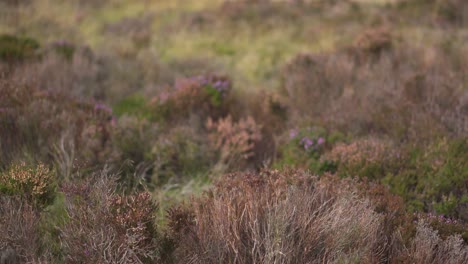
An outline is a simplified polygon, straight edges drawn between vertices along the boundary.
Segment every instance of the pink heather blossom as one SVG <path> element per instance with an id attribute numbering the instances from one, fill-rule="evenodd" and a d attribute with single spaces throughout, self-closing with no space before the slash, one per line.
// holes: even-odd
<path id="1" fill-rule="evenodd" d="M 325 139 L 322 137 L 321 137 L 317 140 L 317 144 L 320 145 L 324 144 L 325 143 Z"/>
<path id="2" fill-rule="evenodd" d="M 294 139 L 299 133 L 300 132 L 296 129 L 291 129 L 289 133 L 290 139 Z"/>

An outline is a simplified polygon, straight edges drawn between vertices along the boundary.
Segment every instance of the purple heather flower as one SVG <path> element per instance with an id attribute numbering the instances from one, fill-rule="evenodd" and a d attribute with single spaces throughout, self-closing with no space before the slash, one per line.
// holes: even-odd
<path id="1" fill-rule="evenodd" d="M 318 141 L 317 139 L 317 144 L 320 145 L 324 144 L 325 143 L 325 139 L 323 137 L 319 137 Z"/>
<path id="2" fill-rule="evenodd" d="M 69 42 L 65 40 L 58 40 L 54 42 L 52 42 L 52 45 L 55 45 L 57 47 L 72 47 L 72 44 Z"/>
<path id="3" fill-rule="evenodd" d="M 61 46 L 65 44 L 65 41 L 63 40 L 58 40 L 52 43 L 57 46 Z"/>
<path id="4" fill-rule="evenodd" d="M 311 138 L 305 137 L 303 138 L 302 138 L 300 143 L 302 144 L 305 150 L 307 150 L 313 146 L 313 140 L 309 139 Z"/>
<path id="5" fill-rule="evenodd" d="M 291 129 L 289 133 L 290 139 L 294 139 L 299 133 L 300 132 L 296 129 Z"/>
<path id="6" fill-rule="evenodd" d="M 95 110 L 102 110 L 106 112 L 111 113 L 112 111 L 112 109 L 108 106 L 102 103 L 96 103 L 95 106 Z"/>
<path id="7" fill-rule="evenodd" d="M 164 102 L 168 100 L 170 95 L 168 92 L 164 91 L 162 92 L 158 95 L 158 99 L 162 102 Z"/>

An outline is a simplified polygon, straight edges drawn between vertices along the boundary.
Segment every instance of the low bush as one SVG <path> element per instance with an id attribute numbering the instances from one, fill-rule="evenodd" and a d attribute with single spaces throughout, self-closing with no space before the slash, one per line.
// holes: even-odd
<path id="1" fill-rule="evenodd" d="M 467 16 L 468 9 L 468 5 L 466 2 L 458 0 L 432 0 L 434 8 L 434 15 L 437 20 L 454 24 L 454 25 L 461 26 L 467 25 L 468 21 L 468 14 Z"/>
<path id="2" fill-rule="evenodd" d="M 277 262 L 286 263 L 309 262 L 357 262 L 374 263 L 383 261 L 411 263 L 426 260 L 431 256 L 435 256 L 435 263 L 443 263 L 449 260 L 462 263 L 468 259 L 466 252 L 468 248 L 459 235 L 462 230 L 440 237 L 437 232 L 424 224 L 424 218 L 416 218 L 415 223 L 406 215 L 401 199 L 389 193 L 382 185 L 340 179 L 329 175 L 318 178 L 302 171 L 263 171 L 259 173 L 236 173 L 227 175 L 216 183 L 214 189 L 200 198 L 195 199 L 190 207 L 184 206 L 174 207 L 168 211 L 169 227 L 169 234 L 175 244 L 173 256 L 180 263 L 190 261 L 194 263 L 216 263 L 220 261 L 231 263 L 266 263 Z M 433 247 L 426 243 L 435 243 Z"/>
<path id="3" fill-rule="evenodd" d="M 179 182 L 180 180 L 190 178 L 198 173 L 207 171 L 215 158 L 213 154 L 213 148 L 210 147 L 206 134 L 201 133 L 193 127 L 181 125 L 174 127 L 158 137 L 153 144 L 150 153 L 150 158 L 154 166 L 152 178 L 152 183 L 158 185 L 169 182 Z"/>
<path id="4" fill-rule="evenodd" d="M 331 55 L 330 56 L 306 54 L 302 54 L 297 56 L 289 63 L 284 68 L 281 75 L 282 83 L 280 90 L 281 94 L 286 98 L 292 112 L 291 114 L 316 116 L 323 111 L 323 109 L 329 106 L 332 101 L 336 101 L 343 93 L 345 88 L 345 84 L 350 82 L 352 77 L 351 73 L 353 65 L 341 56 Z"/>
<path id="5" fill-rule="evenodd" d="M 126 196 L 116 193 L 116 178 L 102 171 L 102 175 L 97 175 L 94 180 L 79 184 L 63 185 L 62 190 L 65 195 L 65 205 L 69 221 L 59 228 L 61 249 L 64 261 L 71 263 L 93 262 L 104 263 L 145 263 L 151 260 L 157 260 L 158 253 L 157 236 L 155 226 L 155 206 L 148 193 L 142 192 Z"/>
<path id="6" fill-rule="evenodd" d="M 89 47 L 77 45 L 71 42 L 62 40 L 46 43 L 38 52 L 40 58 L 34 61 L 29 62 L 13 69 L 10 78 L 15 81 L 47 93 L 59 94 L 76 99 L 83 100 L 90 100 L 94 99 L 103 100 L 106 92 L 106 81 L 111 78 L 105 71 L 106 69 L 102 58 L 93 53 Z"/>
<path id="7" fill-rule="evenodd" d="M 55 173 L 51 171 L 43 164 L 39 164 L 36 166 L 28 166 L 24 163 L 12 165 L 7 171 L 0 173 L 0 192 L 9 196 L 13 196 L 17 195 L 22 196 L 30 202 L 30 204 L 41 206 L 48 204 L 53 200 L 55 193 Z"/>
<path id="8" fill-rule="evenodd" d="M 443 215 L 437 215 L 430 213 L 426 214 L 422 213 L 414 213 L 413 216 L 414 221 L 419 220 L 423 221 L 429 226 L 433 229 L 436 230 L 442 239 L 446 239 L 451 236 L 456 235 L 461 235 L 462 238 L 467 244 L 468 240 L 468 225 L 466 222 L 450 218 Z"/>
<path id="9" fill-rule="evenodd" d="M 414 149 L 403 157 L 404 163 L 400 163 L 400 167 L 398 173 L 391 173 L 387 174 L 383 182 L 389 184 L 394 192 L 402 196 L 411 206 L 412 210 L 419 210 L 423 209 L 427 211 L 461 219 L 467 220 L 465 212 L 468 190 L 466 170 L 467 166 L 466 161 L 467 157 L 465 149 L 467 141 L 463 139 L 448 141 L 444 140 L 435 142 L 423 149 Z"/>
<path id="10" fill-rule="evenodd" d="M 374 138 L 370 138 L 368 139 L 364 139 L 356 140 L 350 143 L 341 143 L 334 146 L 332 150 L 322 157 L 322 162 L 330 161 L 337 164 L 337 174 L 343 177 L 363 177 L 371 179 L 380 179 L 395 168 L 389 167 L 398 161 L 398 154 L 391 142 Z"/>
<path id="11" fill-rule="evenodd" d="M 161 119 L 166 121 L 176 122 L 181 119 L 186 119 L 194 115 L 199 117 L 203 120 L 209 117 L 217 118 L 227 114 L 227 105 L 224 103 L 228 100 L 228 96 L 231 89 L 231 81 L 225 77 L 212 75 L 208 76 L 201 76 L 190 78 L 177 80 L 174 88 L 160 94 L 152 100 L 155 110 L 156 115 Z"/>
<path id="12" fill-rule="evenodd" d="M 55 41 L 57 42 L 53 42 L 48 45 L 48 48 L 56 52 L 57 54 L 70 61 L 72 60 L 77 50 L 77 47 L 72 43 L 65 41 Z"/>
<path id="13" fill-rule="evenodd" d="M 36 57 L 38 48 L 40 47 L 39 43 L 35 40 L 31 38 L 26 37 L 22 37 L 11 35 L 0 35 L 0 61 L 12 62 L 17 61 L 21 61 L 26 59 L 30 59 Z"/>
<path id="14" fill-rule="evenodd" d="M 352 141 L 351 143 L 341 143 L 336 145 L 320 158 L 322 164 L 335 166 L 335 172 L 342 177 L 356 177 L 376 180 L 390 187 L 392 192 L 404 198 L 410 211 L 421 210 L 466 220 L 465 208 L 468 195 L 466 168 L 466 145 L 466 139 L 439 140 L 425 146 L 403 145 L 398 145 L 386 140 L 371 138 Z"/>
<path id="15" fill-rule="evenodd" d="M 220 156 L 219 160 L 223 163 L 227 164 L 230 167 L 243 168 L 248 160 L 252 158 L 255 154 L 254 152 L 257 144 L 262 140 L 261 128 L 251 116 L 244 118 L 235 123 L 230 115 L 224 119 L 220 119 L 218 122 L 214 122 L 212 119 L 208 119 L 207 124 L 207 128 L 210 132 L 209 137 L 210 141 L 214 148 L 219 152 Z"/>
<path id="16" fill-rule="evenodd" d="M 372 28 L 365 31 L 355 39 L 354 44 L 354 48 L 362 52 L 367 53 L 371 55 L 378 56 L 383 52 L 391 49 L 393 46 L 394 37 L 389 29 L 385 28 Z"/>
<path id="17" fill-rule="evenodd" d="M 128 189 L 132 189 L 140 185 L 140 183 L 148 183 L 150 172 L 152 160 L 151 150 L 153 145 L 157 140 L 161 132 L 159 126 L 145 119 L 140 119 L 139 117 L 131 115 L 125 115 L 118 118 L 111 134 L 112 146 L 112 155 L 108 156 L 109 162 L 120 171 L 120 177 L 122 185 Z M 138 167 L 143 170 L 138 172 Z"/>
<path id="18" fill-rule="evenodd" d="M 346 139 L 345 135 L 337 131 L 328 131 L 325 128 L 317 126 L 305 126 L 298 128 L 296 127 L 291 129 L 281 136 L 279 140 L 278 156 L 273 166 L 277 168 L 282 168 L 286 166 L 292 167 L 291 166 L 308 169 L 315 173 L 322 174 L 326 172 L 336 173 L 337 163 L 333 161 L 324 159 L 323 156 L 333 145 Z"/>
<path id="19" fill-rule="evenodd" d="M 51 261 L 51 256 L 47 245 L 43 245 L 38 227 L 39 219 L 39 213 L 36 207 L 30 204 L 26 201 L 17 197 L 7 196 L 0 196 L 0 259 L 6 263 L 39 263 Z"/>
<path id="20" fill-rule="evenodd" d="M 407 252 L 403 252 L 396 260 L 400 262 L 413 263 L 463 263 L 468 261 L 468 247 L 463 242 L 462 238 L 458 235 L 451 236 L 444 240 L 440 238 L 438 232 L 434 230 L 423 221 L 418 221 L 416 234 Z"/>
<path id="21" fill-rule="evenodd" d="M 65 171 L 70 171 L 72 165 L 71 161 L 75 159 L 81 164 L 88 162 L 89 167 L 107 158 L 104 153 L 109 151 L 108 147 L 110 142 L 110 129 L 112 122 L 110 109 L 101 104 L 90 101 L 82 101 L 61 93 L 44 92 L 34 86 L 29 86 L 7 79 L 1 79 L 2 92 L 0 98 L 2 106 L 0 113 L 0 131 L 2 135 L 0 147 L 1 151 L 0 167 L 6 168 L 10 163 L 23 160 L 39 161 L 49 165 L 56 162 L 62 169 L 58 171 L 61 177 L 65 177 L 70 174 Z"/>
<path id="22" fill-rule="evenodd" d="M 377 40 L 372 39 L 359 41 L 362 50 L 321 54 L 303 54 L 296 57 L 282 69 L 280 93 L 284 95 L 292 120 L 300 120 L 306 118 L 327 127 L 349 132 L 355 135 L 366 135 L 370 134 L 385 135 L 395 139 L 418 142 L 430 141 L 434 138 L 450 135 L 456 137 L 466 134 L 467 122 L 466 117 L 466 90 L 463 90 L 465 79 L 466 65 L 452 62 L 454 57 L 463 57 L 463 51 L 459 48 L 450 48 L 452 56 L 445 52 L 443 44 L 430 49 L 414 48 L 404 43 L 384 44 L 392 41 L 385 31 L 374 33 Z M 378 54 L 370 59 L 359 59 L 373 50 L 378 50 Z"/>
<path id="23" fill-rule="evenodd" d="M 250 173 L 237 173 L 228 175 L 218 182 L 215 189 L 204 197 L 196 200 L 191 208 L 172 210 L 169 215 L 170 226 L 177 246 L 175 255 L 179 262 L 190 261 L 197 263 L 216 263 L 220 261 L 230 263 L 269 263 L 273 262 L 292 263 L 311 261 L 357 261 L 372 262 L 383 258 L 382 246 L 386 243 L 379 237 L 381 226 L 381 217 L 373 211 L 369 203 L 360 199 L 348 189 L 349 185 L 336 183 L 331 185 L 303 172 L 291 172 L 265 171 L 258 174 Z"/>

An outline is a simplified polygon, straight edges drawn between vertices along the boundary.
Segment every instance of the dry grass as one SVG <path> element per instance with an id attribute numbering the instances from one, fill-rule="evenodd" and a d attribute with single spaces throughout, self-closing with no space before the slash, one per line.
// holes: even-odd
<path id="1" fill-rule="evenodd" d="M 468 262 L 468 248 L 461 237 L 458 235 L 451 236 L 444 240 L 439 237 L 438 233 L 428 226 L 426 222 L 418 222 L 416 235 L 410 247 L 407 252 L 402 254 L 405 259 L 404 262 L 409 263 L 447 263 L 460 264 Z"/>
<path id="2" fill-rule="evenodd" d="M 194 201 L 192 209 L 178 209 L 170 212 L 171 226 L 176 238 L 178 247 L 174 255 L 180 263 L 246 263 L 285 263 L 358 262 L 370 263 L 385 259 L 386 242 L 380 235 L 382 231 L 382 216 L 373 211 L 371 203 L 367 200 L 359 198 L 348 183 L 334 183 L 320 180 L 306 173 L 300 171 L 283 173 L 276 171 L 265 171 L 259 174 L 248 173 L 244 174 L 237 173 L 226 176 L 205 198 Z"/>
<path id="3" fill-rule="evenodd" d="M 51 256 L 48 251 L 47 247 L 41 244 L 40 235 L 38 231 L 39 213 L 34 207 L 17 197 L 9 197 L 1 196 L 0 201 L 0 259 L 8 261 L 13 261 L 12 263 L 47 263 Z M 9 263 L 11 262 L 1 262 L 4 263 Z"/>
<path id="4" fill-rule="evenodd" d="M 97 175 L 95 180 L 84 184 L 64 186 L 63 190 L 66 197 L 65 202 L 66 210 L 70 220 L 60 229 L 60 241 L 64 260 L 68 263 L 81 263 L 85 262 L 102 263 L 144 263 L 150 260 L 157 260 L 156 234 L 154 224 L 154 213 L 156 209 L 148 193 L 140 193 L 128 196 L 123 196 L 116 193 L 116 178 L 102 171 L 101 175 Z"/>
<path id="5" fill-rule="evenodd" d="M 436 232 L 420 221 L 418 225 L 411 222 L 404 212 L 401 200 L 390 194 L 383 186 L 350 180 L 341 180 L 330 175 L 319 178 L 302 171 L 263 171 L 259 173 L 237 173 L 227 175 L 219 181 L 214 189 L 201 198 L 193 200 L 190 207 L 184 206 L 175 207 L 169 210 L 169 226 L 172 239 L 175 244 L 174 258 L 176 263 L 372 263 L 466 263 L 468 247 L 460 236 L 450 236 L 444 241 Z"/>

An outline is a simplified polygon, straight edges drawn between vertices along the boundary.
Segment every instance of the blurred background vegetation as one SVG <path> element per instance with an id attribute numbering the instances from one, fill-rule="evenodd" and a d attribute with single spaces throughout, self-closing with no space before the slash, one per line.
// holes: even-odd
<path id="1" fill-rule="evenodd" d="M 9 255 L 28 262 L 113 263 L 215 263 L 220 259 L 227 263 L 293 263 L 297 260 L 321 259 L 329 262 L 394 263 L 463 262 L 468 261 L 468 2 L 462 0 L 196 0 L 68 0 L 0 0 L 0 213 L 0 256 Z M 320 215 L 317 225 L 329 223 L 334 215 L 338 220 L 336 229 L 311 230 L 306 224 L 311 215 Z M 301 204 L 301 214 L 289 211 L 300 199 L 325 206 L 325 196 L 331 200 L 330 211 Z M 320 234 L 315 240 L 300 236 L 293 243 L 287 229 Z M 306 255 L 277 242 L 277 238 L 311 250 Z M 251 223 L 259 223 L 272 229 L 262 235 Z M 344 207 L 354 218 L 346 219 L 335 209 Z M 257 252 L 246 250 L 260 240 L 264 241 Z M 349 224 L 340 237 L 332 233 Z M 354 214 L 356 210 L 366 211 L 366 218 Z M 231 220 L 223 208 L 233 208 Z M 345 193 L 333 187 L 334 183 L 346 189 Z M 345 241 L 358 241 L 359 249 Z M 27 237 L 33 237 L 34 244 L 29 246 Z M 316 244 L 324 237 L 327 245 Z M 24 227 L 13 228 L 19 220 Z M 277 253 L 289 251 L 287 258 Z M 244 193 L 253 200 L 240 198 Z M 251 213 L 245 219 L 243 209 Z"/>

